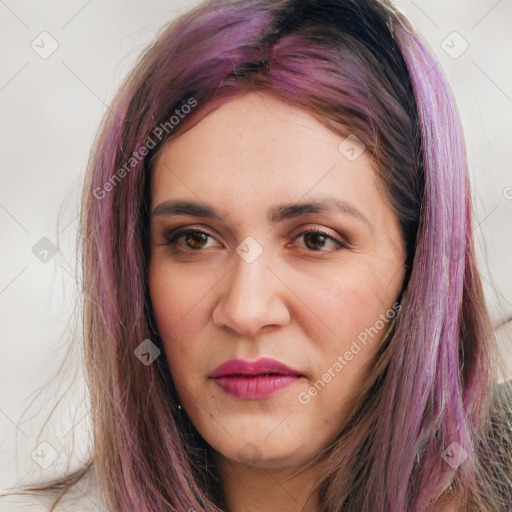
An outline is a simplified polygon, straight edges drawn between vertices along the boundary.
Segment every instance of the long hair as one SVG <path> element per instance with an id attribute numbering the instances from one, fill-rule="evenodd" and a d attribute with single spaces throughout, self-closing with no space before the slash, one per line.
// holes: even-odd
<path id="1" fill-rule="evenodd" d="M 401 310 L 380 346 L 373 367 L 338 435 L 318 456 L 326 459 L 317 486 L 323 512 L 424 512 L 449 502 L 466 511 L 498 511 L 503 500 L 489 466 L 493 439 L 492 392 L 496 378 L 497 350 L 475 259 L 468 170 L 463 134 L 453 94 L 433 54 L 404 16 L 390 2 L 373 0 L 208 0 L 168 24 L 138 61 L 106 113 L 91 155 L 83 191 L 80 237 L 84 294 L 83 317 L 85 358 L 91 405 L 94 446 L 88 467 L 95 470 L 108 511 L 224 511 L 223 489 L 210 449 L 177 405 L 177 395 L 164 357 L 146 366 L 133 353 L 148 338 L 163 351 L 152 313 L 147 280 L 148 255 L 149 187 L 153 159 L 166 142 L 193 126 L 209 112 L 238 95 L 259 90 L 304 110 L 341 137 L 356 134 L 373 157 L 380 182 L 399 221 L 407 249 L 406 274 L 400 298 Z M 454 454 L 465 459 L 456 467 L 446 461 Z M 511 463 L 503 454 L 502 464 Z"/>

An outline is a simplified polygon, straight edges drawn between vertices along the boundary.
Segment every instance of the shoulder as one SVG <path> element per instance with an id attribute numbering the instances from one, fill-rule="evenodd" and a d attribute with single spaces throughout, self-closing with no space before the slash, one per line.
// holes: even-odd
<path id="1" fill-rule="evenodd" d="M 36 493 L 10 494 L 0 497 L 0 512 L 49 512 L 51 509 L 54 512 L 68 512 L 72 510 L 75 512 L 105 512 L 100 508 L 86 496 L 74 496 L 73 498 L 67 493 L 62 497 L 54 508 L 51 508 L 58 494 L 54 492 L 42 491 Z"/>
<path id="2" fill-rule="evenodd" d="M 0 499 L 0 512 L 48 512 L 51 510 L 54 512 L 106 512 L 98 491 L 97 482 L 93 473 L 89 472 L 76 483 L 69 488 L 60 499 L 53 509 L 51 507 L 62 492 L 59 490 L 51 490 L 27 492 L 20 489 L 1 490 Z"/>
<path id="3" fill-rule="evenodd" d="M 480 446 L 479 457 L 481 465 L 485 472 L 484 478 L 494 489 L 499 501 L 503 503 L 512 503 L 512 380 L 497 384 L 493 387 L 490 414 L 487 435 L 487 439 Z"/>
<path id="4" fill-rule="evenodd" d="M 500 383 L 495 384 L 492 389 L 493 397 L 495 400 L 499 400 L 507 402 L 509 406 L 512 405 L 512 380 L 508 380 Z"/>
<path id="5" fill-rule="evenodd" d="M 496 447 L 508 448 L 512 447 L 512 380 L 493 385 L 491 400 L 491 406 L 489 418 L 489 432 L 498 444 Z"/>

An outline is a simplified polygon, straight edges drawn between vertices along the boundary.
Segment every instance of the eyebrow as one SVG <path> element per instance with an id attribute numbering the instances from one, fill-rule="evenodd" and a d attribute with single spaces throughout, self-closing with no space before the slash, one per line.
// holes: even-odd
<path id="1" fill-rule="evenodd" d="M 268 214 L 269 221 L 274 224 L 289 219 L 312 213 L 335 213 L 350 216 L 365 224 L 372 229 L 372 225 L 368 218 L 359 210 L 347 201 L 331 197 L 318 201 L 312 201 L 280 204 L 269 209 Z M 228 215 L 207 204 L 193 201 L 183 200 L 166 200 L 155 207 L 151 215 L 152 219 L 154 217 L 177 215 L 213 218 L 221 220 Z"/>

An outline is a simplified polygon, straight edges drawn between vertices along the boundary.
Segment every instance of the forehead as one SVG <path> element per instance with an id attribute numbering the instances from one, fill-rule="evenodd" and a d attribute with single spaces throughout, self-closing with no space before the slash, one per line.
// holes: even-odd
<path id="1" fill-rule="evenodd" d="M 168 199 L 184 198 L 217 201 L 228 209 L 232 207 L 253 207 L 300 200 L 310 196 L 318 199 L 328 195 L 363 203 L 370 198 L 378 199 L 375 174 L 372 161 L 367 151 L 351 161 L 345 153 L 344 138 L 328 129 L 307 112 L 284 103 L 265 93 L 255 92 L 232 99 L 211 112 L 189 130 L 169 141 L 154 161 L 152 181 L 152 206 Z"/>

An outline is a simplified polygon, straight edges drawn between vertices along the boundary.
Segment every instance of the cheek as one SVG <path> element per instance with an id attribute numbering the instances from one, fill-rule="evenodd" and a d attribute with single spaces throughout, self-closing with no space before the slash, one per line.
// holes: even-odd
<path id="1" fill-rule="evenodd" d="M 162 337 L 171 336 L 178 336 L 179 331 L 186 325 L 190 325 L 190 318 L 198 313 L 201 309 L 201 302 L 214 285 L 214 281 L 210 282 L 205 278 L 197 279 L 197 273 L 190 275 L 188 271 L 178 270 L 171 265 L 157 262 L 150 265 L 148 274 L 150 297 L 159 332 Z"/>
<path id="2" fill-rule="evenodd" d="M 351 401 L 358 393 L 372 367 L 379 345 L 390 325 L 389 320 L 384 316 L 388 311 L 396 314 L 391 308 L 395 298 L 389 295 L 389 304 L 383 305 L 374 281 L 368 273 L 353 272 L 350 277 L 340 278 L 310 297 L 311 303 L 321 320 L 329 329 L 320 329 L 318 319 L 312 321 L 307 327 L 307 336 L 312 342 L 309 347 L 312 366 L 312 378 L 307 388 L 303 392 L 301 399 L 312 401 L 308 406 L 321 421 L 323 430 L 337 429 Z"/>
<path id="3" fill-rule="evenodd" d="M 297 291 L 297 295 L 304 298 L 304 302 L 313 312 L 309 326 L 312 340 L 319 337 L 319 318 L 323 325 L 321 334 L 330 338 L 334 344 L 346 341 L 357 335 L 364 328 L 372 325 L 378 317 L 390 307 L 394 299 L 394 289 L 387 287 L 382 277 L 376 276 L 367 268 L 349 268 L 334 272 L 329 276 L 328 283 L 319 287 L 317 283 L 309 282 L 303 279 Z"/>
<path id="4" fill-rule="evenodd" d="M 201 326 L 205 322 L 200 319 L 204 312 L 205 296 L 210 288 L 208 283 L 200 279 L 191 279 L 186 272 L 178 272 L 174 269 L 163 266 L 154 265 L 150 267 L 148 275 L 150 296 L 157 329 L 162 340 L 169 363 L 172 369 L 174 361 L 187 362 L 187 365 L 194 362 L 194 344 L 189 341 L 198 339 Z"/>
<path id="5" fill-rule="evenodd" d="M 198 400 L 198 390 L 204 384 L 202 380 L 208 371 L 207 360 L 207 348 L 201 344 L 201 331 L 205 324 L 205 307 L 208 289 L 201 279 L 195 278 L 183 272 L 172 270 L 168 266 L 162 270 L 157 267 L 150 268 L 149 277 L 149 290 L 157 329 L 163 344 L 164 352 L 179 400 L 184 406 Z"/>
<path id="6" fill-rule="evenodd" d="M 389 327 L 390 321 L 397 313 L 392 308 L 401 287 L 399 276 L 390 284 L 391 267 L 387 269 L 387 274 L 374 270 L 368 265 L 348 266 L 331 273 L 328 279 L 322 279 L 323 285 L 315 287 L 313 281 L 302 280 L 296 295 L 305 298 L 302 313 L 295 311 L 295 315 L 302 319 L 301 326 L 311 343 L 310 347 L 316 377 L 320 378 L 329 369 L 338 376 L 321 400 L 338 402 L 340 399 L 345 400 L 350 389 L 356 389 L 368 372 L 379 344 Z M 306 306 L 310 307 L 314 314 L 313 316 Z M 337 356 L 342 356 L 341 364 Z M 367 258 L 367 263 L 371 262 L 371 258 Z M 342 373 L 338 373 L 342 364 Z M 337 360 L 337 367 L 332 369 Z"/>

